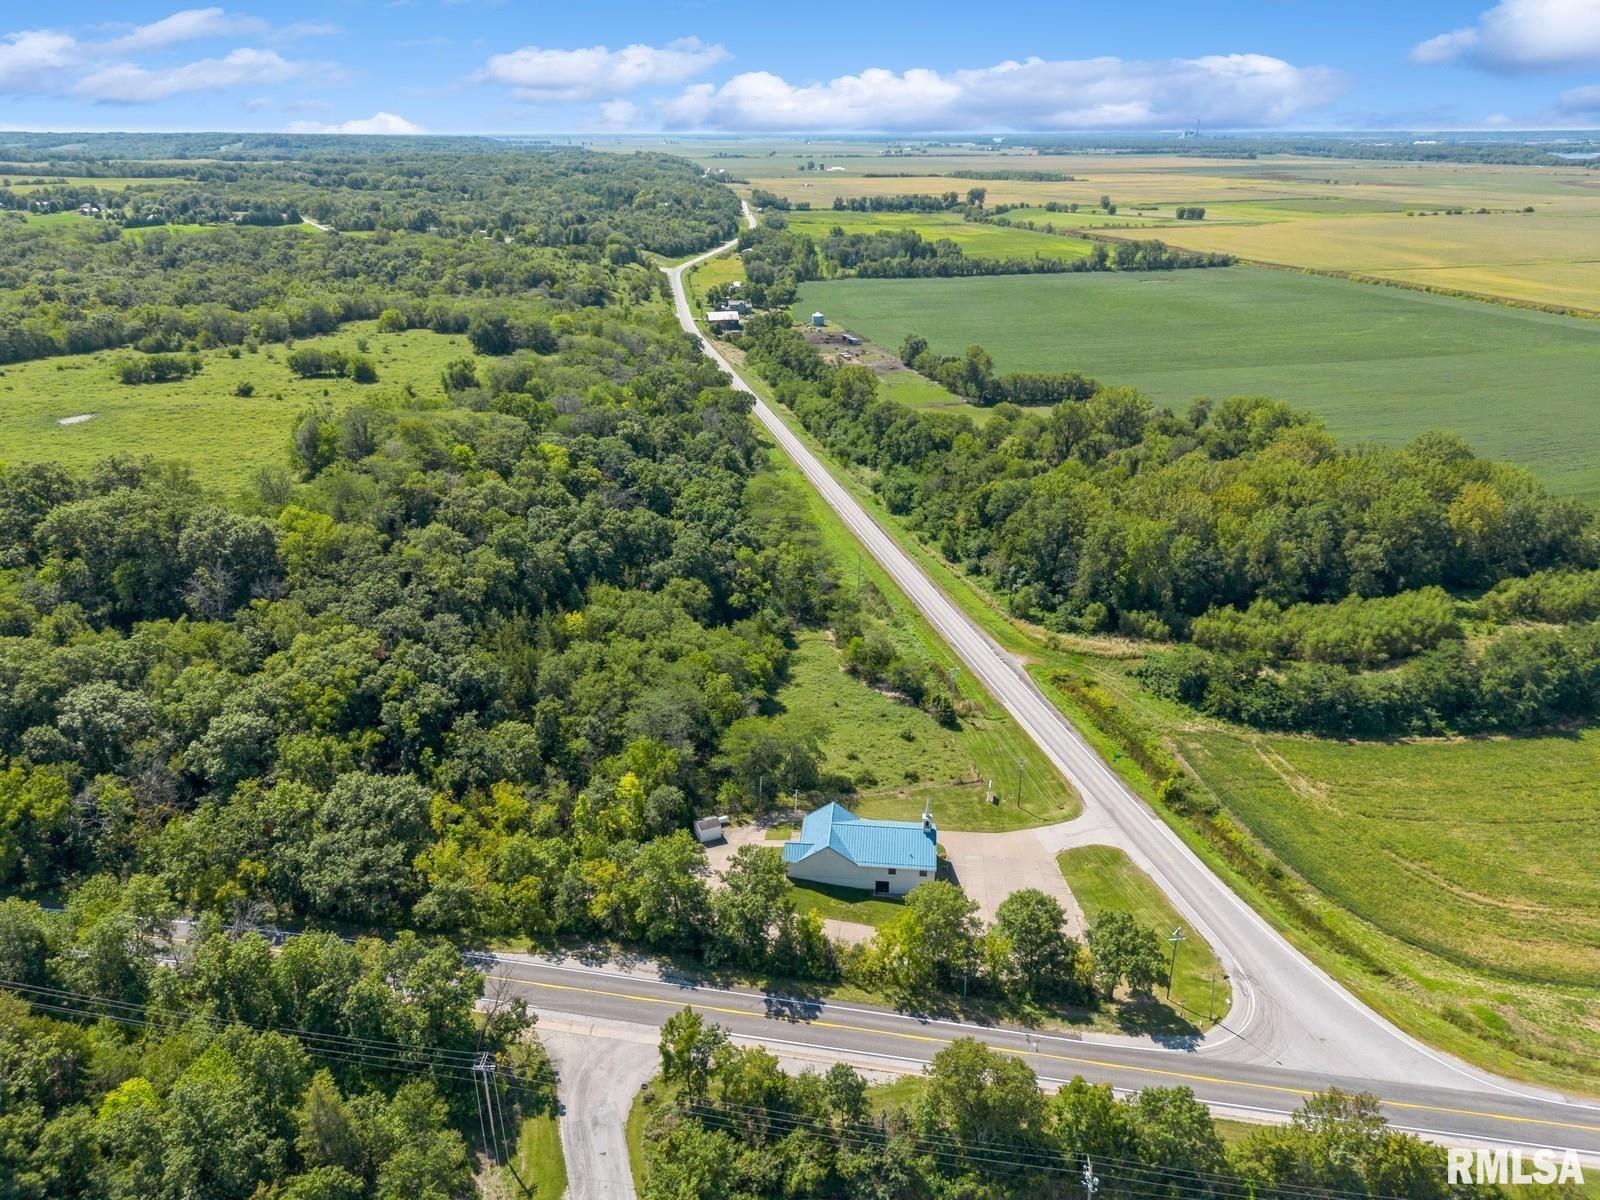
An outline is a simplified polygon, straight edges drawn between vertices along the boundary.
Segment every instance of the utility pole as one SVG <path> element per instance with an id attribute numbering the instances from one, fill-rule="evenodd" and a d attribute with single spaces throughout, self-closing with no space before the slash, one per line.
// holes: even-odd
<path id="1" fill-rule="evenodd" d="M 1169 966 L 1169 973 L 1166 990 L 1166 995 L 1170 999 L 1176 959 L 1179 943 L 1186 940 L 1181 928 L 1176 928 L 1168 939 L 1172 946 L 1172 954 Z"/>
<path id="2" fill-rule="evenodd" d="M 1214 999 L 1216 979 L 1216 970 L 1213 968 L 1210 979 L 1210 991 L 1208 997 L 1207 1018 L 1208 1022 L 1214 1020 Z"/>
<path id="3" fill-rule="evenodd" d="M 1020 757 L 1016 759 L 1018 770 L 1017 804 L 1020 808 L 1022 804 L 1024 770 L 1024 760 Z"/>
<path id="4" fill-rule="evenodd" d="M 1100 1182 L 1093 1170 L 1092 1159 L 1086 1156 L 1082 1177 L 1086 1197 L 1091 1200 L 1096 1196 Z"/>

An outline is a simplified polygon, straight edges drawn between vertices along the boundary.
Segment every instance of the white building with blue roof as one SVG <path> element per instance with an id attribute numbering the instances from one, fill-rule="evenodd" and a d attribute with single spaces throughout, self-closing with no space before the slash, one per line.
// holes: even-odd
<path id="1" fill-rule="evenodd" d="M 921 883 L 934 879 L 937 868 L 937 831 L 929 811 L 925 809 L 921 823 L 862 819 L 835 801 L 812 812 L 804 818 L 798 836 L 782 846 L 782 858 L 791 879 L 866 890 L 880 895 L 903 895 Z"/>

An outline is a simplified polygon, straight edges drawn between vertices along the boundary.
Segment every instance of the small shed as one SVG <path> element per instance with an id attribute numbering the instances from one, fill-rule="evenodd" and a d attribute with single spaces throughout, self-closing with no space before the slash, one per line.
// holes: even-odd
<path id="1" fill-rule="evenodd" d="M 826 321 L 823 311 L 815 311 L 811 316 L 811 326 L 818 329 L 824 328 Z"/>
<path id="2" fill-rule="evenodd" d="M 699 842 L 704 845 L 711 845 L 723 840 L 723 828 L 729 818 L 725 816 L 710 816 L 697 819 L 694 823 L 694 832 Z"/>
<path id="3" fill-rule="evenodd" d="M 842 336 L 845 343 L 852 346 L 859 346 L 862 344 L 861 340 L 858 336 L 845 332 Z"/>

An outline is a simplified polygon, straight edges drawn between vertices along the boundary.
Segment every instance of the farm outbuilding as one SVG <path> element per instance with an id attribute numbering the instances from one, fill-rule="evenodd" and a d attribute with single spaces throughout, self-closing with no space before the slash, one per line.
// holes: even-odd
<path id="1" fill-rule="evenodd" d="M 811 316 L 811 325 L 815 328 L 819 329 L 824 327 L 826 323 L 826 319 L 824 313 L 820 311 L 815 311 Z"/>
<path id="2" fill-rule="evenodd" d="M 697 819 L 694 823 L 694 832 L 699 842 L 705 845 L 711 845 L 724 839 L 723 827 L 727 822 L 727 816 L 708 816 Z"/>
<path id="3" fill-rule="evenodd" d="M 707 311 L 706 316 L 707 324 L 715 331 L 737 331 L 741 329 L 741 318 L 739 313 L 731 309 Z"/>

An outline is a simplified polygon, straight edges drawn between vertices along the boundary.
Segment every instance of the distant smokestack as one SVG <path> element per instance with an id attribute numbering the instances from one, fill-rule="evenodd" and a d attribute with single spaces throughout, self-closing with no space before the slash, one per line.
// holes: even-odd
<path id="1" fill-rule="evenodd" d="M 931 832 L 933 825 L 930 802 L 926 798 L 922 818 L 922 824 L 924 832 Z"/>

